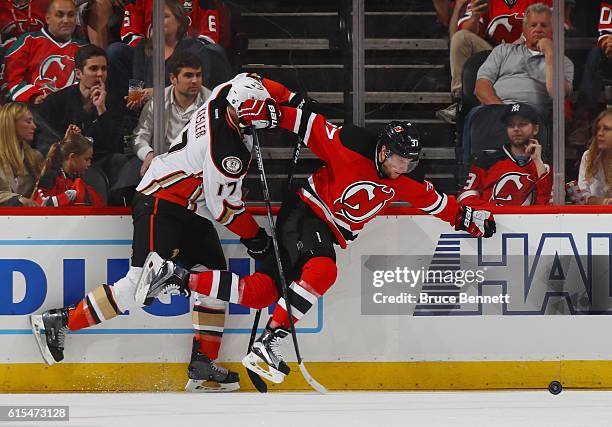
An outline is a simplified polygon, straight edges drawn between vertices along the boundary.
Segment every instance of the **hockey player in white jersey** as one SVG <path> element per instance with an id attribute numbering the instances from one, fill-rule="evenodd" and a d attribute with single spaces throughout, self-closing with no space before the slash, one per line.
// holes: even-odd
<path id="1" fill-rule="evenodd" d="M 165 258 L 176 258 L 187 270 L 203 266 L 209 269 L 227 269 L 219 238 L 211 221 L 217 221 L 239 236 L 252 257 L 262 256 L 270 249 L 270 238 L 245 209 L 242 199 L 242 181 L 247 172 L 251 158 L 252 136 L 244 134 L 239 124 L 236 109 L 245 99 L 266 99 L 272 96 L 279 102 L 289 102 L 295 95 L 282 86 L 253 75 L 241 74 L 215 88 L 206 103 L 199 108 L 167 153 L 155 158 L 137 188 L 132 214 L 134 226 L 131 265 L 126 276 L 111 286 L 104 284 L 93 289 L 77 305 L 44 311 L 41 315 L 31 315 L 32 330 L 45 361 L 49 365 L 63 360 L 65 335 L 69 331 L 76 331 L 109 320 L 126 311 L 146 304 L 145 295 L 135 295 L 139 282 L 146 281 L 159 272 Z M 192 355 L 188 370 L 187 391 L 233 391 L 239 388 L 239 375 L 215 364 L 222 337 L 226 303 L 203 295 L 196 295 L 193 311 L 194 338 Z M 159 255 L 148 255 L 152 251 Z"/>

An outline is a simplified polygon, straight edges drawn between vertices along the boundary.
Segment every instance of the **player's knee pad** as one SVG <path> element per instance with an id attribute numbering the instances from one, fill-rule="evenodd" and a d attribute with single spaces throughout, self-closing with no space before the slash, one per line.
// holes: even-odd
<path id="1" fill-rule="evenodd" d="M 337 267 L 334 260 L 328 257 L 315 257 L 309 259 L 302 268 L 301 280 L 309 285 L 318 295 L 322 295 L 332 286 L 336 279 L 337 275 Z"/>
<path id="2" fill-rule="evenodd" d="M 265 308 L 277 301 L 278 297 L 277 289 L 273 279 L 269 275 L 257 272 L 240 280 L 241 296 L 240 304 L 246 306 L 257 309 Z"/>

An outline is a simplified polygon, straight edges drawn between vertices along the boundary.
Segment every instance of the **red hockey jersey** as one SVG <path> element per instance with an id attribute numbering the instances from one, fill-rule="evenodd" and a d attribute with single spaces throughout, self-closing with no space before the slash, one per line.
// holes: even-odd
<path id="1" fill-rule="evenodd" d="M 10 98 L 14 101 L 28 102 L 32 97 L 57 91 L 76 83 L 74 56 L 76 52 L 83 44 L 73 39 L 61 43 L 57 41 L 44 29 L 38 32 L 28 33 L 21 35 L 8 51 L 5 60 L 5 79 Z"/>
<path id="2" fill-rule="evenodd" d="M 549 166 L 546 165 L 547 172 L 541 177 L 537 178 L 537 169 L 534 162 L 530 160 L 522 165 L 514 158 L 508 146 L 504 146 L 501 150 L 488 150 L 473 159 L 471 169 L 465 186 L 457 198 L 460 203 L 474 206 L 488 204 L 496 206 L 511 205 L 523 206 L 528 205 L 541 205 L 550 203 L 552 188 L 552 177 Z"/>
<path id="3" fill-rule="evenodd" d="M 601 1 L 600 14 L 600 18 L 598 28 L 599 36 L 598 41 L 598 45 L 600 48 L 604 38 L 608 36 L 612 35 L 612 1 L 608 0 Z"/>
<path id="4" fill-rule="evenodd" d="M 120 31 L 120 35 L 123 42 L 133 47 L 137 46 L 140 41 L 145 37 L 149 37 L 151 33 L 153 6 L 153 0 L 137 0 L 125 6 L 124 20 Z M 197 0 L 184 0 L 183 5 L 190 21 L 188 36 L 193 37 L 201 37 L 215 43 L 219 43 L 219 31 L 218 27 L 219 15 L 218 10 L 212 8 L 206 9 L 200 5 L 201 2 Z"/>
<path id="5" fill-rule="evenodd" d="M 403 175 L 395 180 L 380 178 L 375 165 L 376 145 L 377 137 L 366 130 L 355 126 L 338 127 L 326 121 L 323 116 L 303 110 L 286 107 L 281 107 L 282 113 L 280 126 L 299 135 L 305 145 L 320 159 L 326 164 L 309 177 L 307 182 L 298 192 L 299 197 L 330 227 L 341 247 L 345 248 L 348 242 L 355 239 L 366 224 L 378 215 L 392 202 L 397 200 L 408 201 L 411 205 L 454 225 L 458 209 L 458 205 L 454 197 L 436 191 L 431 183 L 426 181 L 420 182 Z"/>
<path id="6" fill-rule="evenodd" d="M 515 41 L 522 35 L 523 15 L 529 5 L 542 2 L 552 8 L 552 0 L 489 0 L 489 10 L 481 16 L 479 23 L 479 29 L 478 34 L 487 40 L 494 46 L 504 43 L 511 43 Z M 459 20 L 459 29 L 462 29 L 468 19 L 472 17 L 471 6 L 469 3 L 465 13 Z"/>
<path id="7" fill-rule="evenodd" d="M 51 169 L 40 180 L 37 193 L 33 199 L 42 206 L 52 206 L 56 207 L 83 204 L 97 207 L 101 207 L 105 206 L 104 200 L 93 188 L 78 177 L 72 177 L 68 175 L 61 169 Z M 66 192 L 68 190 L 75 190 L 76 194 L 74 199 L 71 201 Z"/>
<path id="8" fill-rule="evenodd" d="M 27 0 L 24 2 L 17 2 L 14 0 L 4 0 L 0 5 L 0 38 L 1 36 L 0 48 L 8 49 L 17 38 L 23 34 L 29 32 L 40 31 L 45 25 L 46 20 L 45 16 L 49 0 Z"/>

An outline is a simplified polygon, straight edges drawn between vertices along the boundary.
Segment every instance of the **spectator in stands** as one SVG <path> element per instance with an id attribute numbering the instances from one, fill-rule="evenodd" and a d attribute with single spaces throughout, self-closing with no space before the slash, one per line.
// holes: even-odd
<path id="1" fill-rule="evenodd" d="M 80 204 L 96 206 L 105 206 L 104 202 L 94 189 L 83 181 L 81 175 L 90 167 L 93 154 L 93 144 L 90 139 L 81 135 L 79 128 L 73 125 L 68 130 L 65 137 L 52 145 L 33 193 L 32 198 L 42 206 L 66 206 Z"/>
<path id="2" fill-rule="evenodd" d="M 590 51 L 585 64 L 581 83 L 579 97 L 580 105 L 586 112 L 588 121 L 588 116 L 593 117 L 599 112 L 601 102 L 612 103 L 611 94 L 605 95 L 605 86 L 612 86 L 612 0 L 602 0 L 600 6 L 597 46 Z"/>
<path id="3" fill-rule="evenodd" d="M 553 92 L 553 69 L 554 55 L 552 37 L 552 10 L 544 4 L 533 4 L 526 9 L 523 24 L 523 36 L 526 41 L 522 44 L 502 44 L 493 49 L 491 53 L 478 72 L 475 93 L 480 102 L 485 105 L 520 102 L 532 104 L 543 116 L 547 115 Z M 571 89 L 574 75 L 574 66 L 570 59 L 565 56 L 564 65 L 564 87 L 566 96 Z"/>
<path id="4" fill-rule="evenodd" d="M 6 0 L 0 6 L 0 36 L 1 38 L 0 47 L 6 50 L 11 46 L 18 37 L 27 32 L 37 32 L 44 28 L 46 20 L 46 11 L 50 0 Z"/>
<path id="5" fill-rule="evenodd" d="M 487 50 L 504 43 L 513 43 L 520 41 L 523 28 L 523 19 L 526 8 L 531 5 L 542 1 L 552 7 L 552 0 L 526 0 L 511 2 L 503 0 L 470 0 L 466 10 L 458 22 L 458 32 L 451 34 L 450 53 L 451 77 L 451 87 L 452 97 L 457 101 L 445 109 L 437 112 L 437 116 L 444 121 L 454 124 L 458 110 L 462 91 L 462 73 L 465 62 L 475 53 Z"/>
<path id="6" fill-rule="evenodd" d="M 531 105 L 518 103 L 509 106 L 502 119 L 507 129 L 507 134 L 510 141 L 498 150 L 486 150 L 474 156 L 466 184 L 457 199 L 461 203 L 469 205 L 523 205 L 550 204 L 552 189 L 552 176 L 549 166 L 542 161 L 542 147 L 536 139 L 539 131 L 539 119 L 537 111 Z"/>
<path id="7" fill-rule="evenodd" d="M 168 60 L 168 70 L 170 74 L 171 85 L 165 89 L 165 106 L 164 115 L 166 122 L 166 136 L 164 140 L 164 146 L 154 150 L 153 145 L 153 105 L 152 100 L 147 103 L 141 114 L 139 123 L 134 132 L 135 136 L 133 150 L 143 163 L 140 172 L 141 177 L 145 173 L 154 157 L 168 151 L 171 143 L 181 132 L 193 113 L 210 97 L 210 90 L 202 86 L 202 70 L 201 63 L 198 57 L 188 52 L 177 52 Z"/>
<path id="8" fill-rule="evenodd" d="M 153 0 L 136 0 L 126 5 L 122 28 L 120 32 L 123 43 L 115 43 L 110 45 L 108 50 L 111 80 L 118 83 L 116 90 L 123 96 L 127 93 L 128 80 L 132 77 L 132 70 L 134 58 L 134 48 L 140 44 L 145 38 L 151 35 L 153 5 Z M 190 24 L 187 31 L 188 36 L 200 39 L 211 46 L 223 50 L 219 45 L 219 6 L 215 0 L 192 1 L 188 0 L 166 0 L 166 4 L 174 2 L 182 6 Z"/>
<path id="9" fill-rule="evenodd" d="M 107 73 L 107 57 L 104 50 L 94 45 L 86 45 L 79 49 L 75 54 L 77 84 L 64 89 L 47 97 L 36 115 L 37 122 L 41 130 L 36 137 L 36 146 L 42 153 L 47 153 L 51 145 L 60 139 L 66 132 L 70 125 L 76 125 L 81 131 L 84 136 L 94 138 L 94 163 L 103 162 L 114 153 L 124 153 L 123 135 L 128 128 L 131 132 L 130 116 L 126 115 L 127 110 L 121 101 L 110 99 L 107 95 L 106 87 Z M 109 171 L 108 167 L 102 166 L 105 172 Z"/>
<path id="10" fill-rule="evenodd" d="M 164 39 L 165 43 L 164 50 L 164 59 L 167 61 L 187 35 L 189 24 L 189 18 L 181 4 L 174 0 L 165 1 L 164 14 Z M 134 54 L 133 72 L 132 74 L 133 78 L 144 81 L 144 95 L 141 102 L 137 107 L 141 107 L 152 95 L 153 77 L 153 40 L 150 38 L 145 38 L 136 48 Z M 166 78 L 165 87 L 170 84 L 169 77 L 167 73 Z M 134 107 L 128 103 L 128 108 Z"/>
<path id="11" fill-rule="evenodd" d="M 43 158 L 41 154 L 29 146 L 33 139 L 36 127 L 32 115 L 27 106 L 21 103 L 10 103 L 0 107 L 0 157 L 0 206 L 39 206 L 36 202 L 30 198 L 35 183 L 42 169 Z"/>
<path id="12" fill-rule="evenodd" d="M 72 0 L 52 0 L 49 5 L 46 16 L 47 26 L 40 31 L 22 34 L 11 47 L 5 58 L 6 72 L 5 76 L 11 99 L 15 101 L 29 102 L 40 104 L 47 95 L 68 86 L 72 85 L 76 80 L 76 75 L 74 67 L 74 54 L 81 44 L 71 38 L 76 26 L 76 15 L 75 6 Z"/>
<path id="13" fill-rule="evenodd" d="M 580 165 L 578 184 L 579 192 L 573 196 L 575 202 L 583 204 L 600 204 L 607 205 L 612 204 L 612 110 L 603 110 L 596 119 L 594 123 L 591 141 L 589 149 L 583 154 Z"/>

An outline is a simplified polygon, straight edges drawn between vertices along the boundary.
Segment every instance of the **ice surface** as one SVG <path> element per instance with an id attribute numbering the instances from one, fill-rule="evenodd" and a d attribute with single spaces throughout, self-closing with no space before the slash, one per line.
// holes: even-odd
<path id="1" fill-rule="evenodd" d="M 301 427 L 388 426 L 517 427 L 612 426 L 612 391 L 564 391 L 556 397 L 546 391 L 504 392 L 436 392 L 426 393 L 348 392 L 320 395 L 313 393 L 271 393 L 264 395 L 252 393 L 211 394 L 162 393 L 46 394 L 0 394 L 0 405 L 70 405 L 70 422 L 12 423 L 0 422 L 0 426 L 7 425 L 28 426 L 32 425 L 105 426 L 119 427 L 132 426 L 194 427 L 199 426 L 240 427 L 263 426 Z"/>

